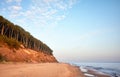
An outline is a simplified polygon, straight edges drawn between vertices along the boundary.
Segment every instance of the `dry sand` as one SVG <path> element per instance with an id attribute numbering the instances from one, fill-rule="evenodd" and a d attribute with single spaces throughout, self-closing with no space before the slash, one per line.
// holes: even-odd
<path id="1" fill-rule="evenodd" d="M 0 64 L 0 77 L 84 77 L 83 73 L 80 71 L 78 67 L 72 66 L 68 64 L 60 63 L 49 63 L 33 64 L 29 64 L 19 63 L 15 64 L 11 63 L 13 64 Z"/>

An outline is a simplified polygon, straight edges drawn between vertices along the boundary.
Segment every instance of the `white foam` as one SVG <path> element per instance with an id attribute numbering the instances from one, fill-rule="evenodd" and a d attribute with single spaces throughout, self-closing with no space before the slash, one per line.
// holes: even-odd
<path id="1" fill-rule="evenodd" d="M 86 72 L 87 72 L 89 71 L 85 68 L 81 66 L 81 68 L 80 66 L 81 71 L 85 73 Z"/>
<path id="2" fill-rule="evenodd" d="M 85 73 L 83 74 L 87 77 L 94 77 L 96 76 L 91 74 Z"/>

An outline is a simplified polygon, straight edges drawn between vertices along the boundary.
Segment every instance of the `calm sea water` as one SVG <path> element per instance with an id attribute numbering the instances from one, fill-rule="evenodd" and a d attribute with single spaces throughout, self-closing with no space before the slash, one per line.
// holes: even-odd
<path id="1" fill-rule="evenodd" d="M 120 63 L 72 63 L 72 64 L 82 67 L 88 67 L 96 70 L 110 75 L 112 77 L 120 77 Z"/>

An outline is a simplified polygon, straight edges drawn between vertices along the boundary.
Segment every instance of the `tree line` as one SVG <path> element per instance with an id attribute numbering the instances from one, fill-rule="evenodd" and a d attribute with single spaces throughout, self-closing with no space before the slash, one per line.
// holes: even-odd
<path id="1" fill-rule="evenodd" d="M 14 25 L 13 23 L 6 19 L 2 16 L 0 16 L 0 35 L 2 35 L 8 37 L 10 39 L 14 39 L 23 44 L 24 46 L 24 47 L 32 49 L 38 51 L 40 51 L 44 53 L 52 55 L 52 53 L 53 51 L 45 44 L 39 40 L 33 37 L 30 33 L 26 31 L 21 27 L 17 25 Z"/>

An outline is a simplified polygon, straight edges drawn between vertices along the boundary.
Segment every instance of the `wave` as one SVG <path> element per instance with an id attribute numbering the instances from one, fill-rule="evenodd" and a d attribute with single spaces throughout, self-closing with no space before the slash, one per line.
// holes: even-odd
<path id="1" fill-rule="evenodd" d="M 112 63 L 95 63 L 97 64 L 93 63 L 72 63 L 80 67 L 81 71 L 86 75 L 84 76 L 91 77 L 97 77 L 94 75 L 87 72 L 90 70 L 91 70 L 100 74 L 105 74 L 110 76 L 111 77 L 120 77 L 120 71 L 119 67 L 120 69 L 119 65 L 120 63 L 116 63 L 118 64 L 114 63 L 110 64 Z M 101 66 L 101 64 L 102 64 L 102 65 Z M 114 66 L 113 67 L 113 65 L 114 65 Z M 113 68 L 114 67 L 116 68 Z M 117 67 L 118 67 L 118 68 L 117 69 Z"/>

